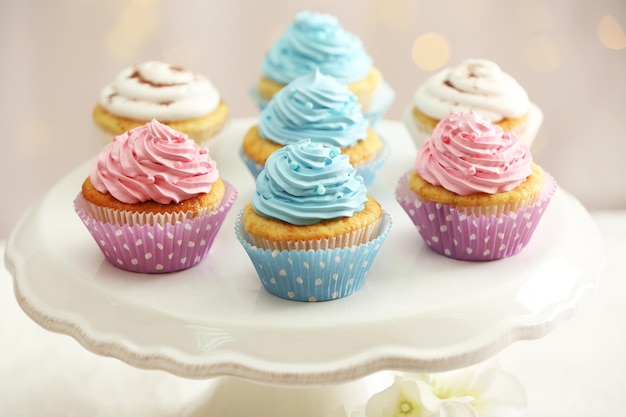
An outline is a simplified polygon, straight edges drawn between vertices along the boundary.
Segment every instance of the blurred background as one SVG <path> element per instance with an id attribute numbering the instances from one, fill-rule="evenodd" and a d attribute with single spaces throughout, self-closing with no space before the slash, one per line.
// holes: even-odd
<path id="1" fill-rule="evenodd" d="M 176 1 L 140 0 L 0 0 L 0 118 L 4 132 L 0 141 L 0 239 L 6 239 L 19 217 L 65 174 L 97 153 L 100 147 L 90 116 L 101 89 L 124 67 L 151 59 L 168 61 L 207 75 L 230 105 L 232 117 L 254 117 L 259 113 L 248 95 L 249 87 L 257 80 L 263 55 L 301 9 L 333 13 L 344 27 L 358 35 L 398 97 L 386 117 L 397 121 L 411 101 L 416 87 L 439 68 L 457 64 L 466 58 L 486 58 L 496 61 L 504 71 L 514 76 L 544 113 L 544 122 L 532 150 L 536 160 L 556 177 L 562 187 L 574 195 L 590 210 L 626 209 L 626 0 L 573 1 L 569 0 L 445 0 L 431 1 L 409 0 L 180 0 Z"/>

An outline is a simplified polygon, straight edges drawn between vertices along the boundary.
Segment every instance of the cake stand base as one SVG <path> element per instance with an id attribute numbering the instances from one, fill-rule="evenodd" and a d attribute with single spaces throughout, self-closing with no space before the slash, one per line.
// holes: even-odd
<path id="1" fill-rule="evenodd" d="M 211 416 L 230 417 L 252 416 L 265 417 L 325 417 L 344 416 L 343 410 L 353 410 L 357 407 L 362 405 L 375 393 L 387 388 L 393 381 L 393 372 L 380 372 L 349 383 L 307 387 L 291 387 L 275 385 L 267 385 L 236 377 L 219 377 L 211 381 L 211 386 L 207 392 L 183 410 L 180 415 L 186 417 L 207 417 Z"/>

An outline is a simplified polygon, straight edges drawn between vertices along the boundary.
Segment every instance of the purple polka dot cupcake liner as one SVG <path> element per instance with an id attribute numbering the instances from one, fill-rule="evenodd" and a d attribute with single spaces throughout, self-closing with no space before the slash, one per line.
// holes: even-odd
<path id="1" fill-rule="evenodd" d="M 367 119 L 372 127 L 376 126 L 386 113 L 394 101 L 396 96 L 395 92 L 387 82 L 383 81 L 379 87 L 374 93 L 367 110 L 363 110 L 363 114 Z M 250 96 L 257 106 L 261 112 L 267 105 L 269 101 L 261 97 L 258 92 L 257 85 L 255 84 L 250 88 L 249 93 Z"/>
<path id="2" fill-rule="evenodd" d="M 383 144 L 382 149 L 370 160 L 354 166 L 357 172 L 363 179 L 364 184 L 368 187 L 375 181 L 377 174 L 388 158 L 390 154 L 390 147 L 385 138 L 379 135 Z M 240 147 L 239 151 L 239 155 L 241 159 L 254 178 L 257 178 L 265 166 L 251 159 Z"/>
<path id="3" fill-rule="evenodd" d="M 348 296 L 361 288 L 380 248 L 389 234 L 392 222 L 389 214 L 384 212 L 378 231 L 371 241 L 358 245 L 341 248 L 313 250 L 274 250 L 260 248 L 251 244 L 243 225 L 242 212 L 240 212 L 235 225 L 235 235 L 248 254 L 264 288 L 270 293 L 282 299 L 306 302 L 329 301 Z"/>
<path id="4" fill-rule="evenodd" d="M 141 273 L 167 273 L 186 269 L 195 266 L 206 257 L 223 223 L 237 198 L 237 190 L 230 184 L 225 182 L 225 194 L 221 204 L 210 213 L 190 219 L 168 223 L 123 225 L 99 221 L 90 215 L 89 204 L 79 193 L 74 202 L 74 208 L 107 260 L 113 265 L 126 271 Z"/>
<path id="5" fill-rule="evenodd" d="M 503 214 L 490 216 L 467 214 L 449 205 L 422 200 L 409 188 L 408 172 L 399 179 L 396 189 L 396 199 L 413 222 L 427 246 L 435 252 L 454 259 L 472 261 L 491 261 L 515 255 L 527 246 L 557 187 L 557 183 L 552 176 L 544 172 L 545 182 L 538 199 L 534 204 Z"/>

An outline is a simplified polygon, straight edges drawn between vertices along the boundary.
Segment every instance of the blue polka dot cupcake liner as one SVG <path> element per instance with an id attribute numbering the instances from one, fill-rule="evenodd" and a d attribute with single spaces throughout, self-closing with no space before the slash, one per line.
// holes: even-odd
<path id="1" fill-rule="evenodd" d="M 545 182 L 537 200 L 534 204 L 513 210 L 497 209 L 502 214 L 483 215 L 469 214 L 452 206 L 421 199 L 409 188 L 409 173 L 405 173 L 399 180 L 396 189 L 396 199 L 414 224 L 425 243 L 432 250 L 442 255 L 455 259 L 469 261 L 490 261 L 512 256 L 518 253 L 527 246 L 557 187 L 557 183 L 551 175 L 544 173 Z"/>
<path id="2" fill-rule="evenodd" d="M 390 154 L 390 147 L 385 138 L 379 135 L 383 144 L 382 149 L 371 159 L 360 164 L 354 166 L 357 172 L 363 179 L 364 184 L 368 187 L 373 184 L 379 171 L 387 160 Z M 254 178 L 257 178 L 265 166 L 255 161 L 246 154 L 240 146 L 239 151 L 239 156 L 247 168 Z"/>
<path id="3" fill-rule="evenodd" d="M 258 107 L 259 111 L 263 111 L 264 109 L 267 105 L 269 101 L 261 96 L 258 91 L 258 87 L 256 83 L 252 85 L 248 91 L 250 97 L 256 105 Z"/>
<path id="4" fill-rule="evenodd" d="M 516 127 L 514 131 L 519 139 L 531 147 L 543 122 L 543 111 L 535 104 L 531 102 L 529 111 L 524 123 Z M 401 119 L 404 125 L 417 148 L 421 147 L 431 136 L 434 128 L 419 124 L 416 119 L 413 113 L 414 107 L 411 105 L 406 108 L 402 115 Z"/>
<path id="5" fill-rule="evenodd" d="M 368 119 L 371 126 L 375 127 L 384 116 L 394 101 L 396 96 L 394 91 L 390 85 L 387 82 L 383 81 L 374 94 L 368 108 L 363 111 L 364 116 Z"/>
<path id="6" fill-rule="evenodd" d="M 388 142 L 382 135 L 378 134 L 382 142 L 383 146 L 381 150 L 371 159 L 362 163 L 354 165 L 358 175 L 360 175 L 363 179 L 364 184 L 369 188 L 374 183 L 378 173 L 390 155 L 390 147 Z"/>
<path id="7" fill-rule="evenodd" d="M 384 116 L 392 104 L 395 100 L 396 96 L 395 92 L 387 82 L 383 81 L 376 91 L 375 91 L 368 107 L 368 108 L 363 111 L 363 115 L 367 118 L 371 126 L 375 127 L 377 124 Z M 269 101 L 263 98 L 259 95 L 257 85 L 255 84 L 250 88 L 249 93 L 250 96 L 257 106 L 261 112 L 267 105 Z"/>
<path id="8" fill-rule="evenodd" d="M 391 218 L 389 214 L 384 212 L 376 235 L 368 242 L 349 247 L 311 250 L 275 250 L 261 248 L 253 245 L 243 227 L 242 212 L 240 212 L 235 225 L 236 236 L 248 255 L 264 288 L 270 293 L 282 299 L 306 302 L 329 301 L 348 296 L 362 287 L 378 252 L 390 232 Z"/>
<path id="9" fill-rule="evenodd" d="M 239 151 L 239 156 L 248 170 L 252 175 L 256 179 L 263 169 L 264 165 L 257 162 L 251 158 L 244 152 L 243 148 L 240 147 L 238 153 Z"/>
<path id="10" fill-rule="evenodd" d="M 121 269 L 132 272 L 153 274 L 174 272 L 195 266 L 206 257 L 223 223 L 237 198 L 237 190 L 230 184 L 225 182 L 225 194 L 221 204 L 209 213 L 185 220 L 152 223 L 139 221 L 132 224 L 120 224 L 97 220 L 91 215 L 89 204 L 79 192 L 74 201 L 74 208 L 106 259 L 113 265 Z"/>

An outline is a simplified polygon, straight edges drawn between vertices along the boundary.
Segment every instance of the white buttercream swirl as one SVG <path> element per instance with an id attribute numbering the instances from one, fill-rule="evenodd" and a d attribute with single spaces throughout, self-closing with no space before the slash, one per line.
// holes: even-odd
<path id="1" fill-rule="evenodd" d="M 530 103 L 527 93 L 512 76 L 502 71 L 496 63 L 482 59 L 470 59 L 463 61 L 460 65 L 444 69 L 436 73 L 417 89 L 414 96 L 414 106 L 425 114 L 433 118 L 441 120 L 453 111 L 460 112 L 476 111 L 494 122 L 498 122 L 505 118 L 516 118 L 524 116 L 529 110 Z"/>
<path id="2" fill-rule="evenodd" d="M 209 79 L 202 75 L 188 70 L 184 68 L 157 61 L 147 61 L 136 66 L 128 67 L 121 71 L 112 83 L 104 87 L 100 96 L 99 104 L 110 113 L 124 117 L 141 120 L 149 120 L 156 119 L 163 122 L 184 120 L 202 116 L 214 111 L 220 102 L 220 95 Z"/>

